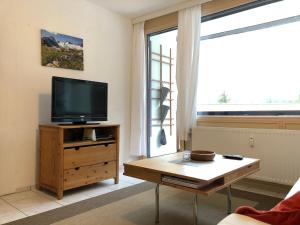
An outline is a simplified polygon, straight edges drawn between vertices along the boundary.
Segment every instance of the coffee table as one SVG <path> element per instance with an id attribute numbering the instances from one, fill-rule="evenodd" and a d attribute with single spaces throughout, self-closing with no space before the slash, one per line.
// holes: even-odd
<path id="1" fill-rule="evenodd" d="M 124 163 L 124 175 L 133 177 L 156 183 L 155 199 L 156 207 L 156 213 L 155 222 L 159 223 L 159 185 L 164 185 L 195 193 L 194 194 L 193 219 L 194 225 L 196 225 L 198 220 L 197 197 L 198 194 L 205 195 L 210 195 L 223 188 L 227 188 L 227 212 L 231 214 L 231 184 L 259 170 L 259 159 L 245 158 L 241 160 L 224 159 L 221 155 L 216 155 L 213 161 L 184 161 L 182 152 L 177 153 Z"/>

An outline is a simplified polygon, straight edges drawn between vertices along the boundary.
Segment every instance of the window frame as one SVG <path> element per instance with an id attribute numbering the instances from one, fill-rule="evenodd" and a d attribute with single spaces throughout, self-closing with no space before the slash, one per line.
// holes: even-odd
<path id="1" fill-rule="evenodd" d="M 285 116 L 278 114 L 279 115 L 267 116 L 253 116 L 247 115 L 239 116 L 225 115 L 227 116 L 207 115 L 198 115 L 197 124 L 198 126 L 202 126 L 240 128 L 252 128 L 275 129 L 279 129 L 300 130 L 300 116 Z M 238 9 L 243 10 L 241 9 L 247 10 L 251 7 L 257 7 L 276 2 L 281 0 L 235 0 L 213 0 L 202 4 L 202 22 L 213 18 L 217 18 L 223 15 L 229 14 L 234 11 Z M 178 23 L 178 15 L 176 11 L 172 16 L 171 14 L 145 21 L 145 36 L 150 33 L 156 32 L 167 29 L 177 27 Z"/>
<path id="2" fill-rule="evenodd" d="M 257 110 L 259 111 L 251 110 L 246 111 L 197 111 L 197 116 L 218 116 L 222 117 L 223 116 L 248 116 L 252 117 L 265 116 L 293 116 L 295 117 L 300 116 L 300 110 Z M 229 31 L 225 31 L 204 36 L 201 37 L 201 41 L 206 40 L 238 34 L 259 30 L 266 29 L 271 27 L 280 26 L 291 23 L 300 21 L 300 15 L 296 16 L 293 16 L 272 21 L 253 25 L 240 28 L 233 29 Z M 245 4 L 216 13 L 202 17 L 202 22 L 206 22 L 212 20 L 227 16 L 237 13 L 252 9 L 266 5 L 282 1 L 283 0 L 265 0 L 261 1 L 256 1 Z"/>

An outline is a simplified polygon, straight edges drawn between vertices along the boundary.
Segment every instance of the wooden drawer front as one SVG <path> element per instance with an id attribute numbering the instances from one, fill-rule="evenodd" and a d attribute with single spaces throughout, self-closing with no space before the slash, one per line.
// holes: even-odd
<path id="1" fill-rule="evenodd" d="M 116 160 L 116 144 L 111 144 L 107 145 L 97 145 L 93 146 L 81 147 L 77 149 L 74 148 L 70 149 L 65 149 L 64 152 L 64 169 L 67 169 L 74 168 L 82 166 L 91 165 L 103 162 L 114 161 Z"/>
<path id="2" fill-rule="evenodd" d="M 89 166 L 80 167 L 72 169 L 65 170 L 64 173 L 64 190 L 65 190 L 97 182 L 103 180 L 111 178 L 116 177 L 117 172 L 116 169 L 116 161 L 110 161 L 112 162 L 107 162 Z"/>

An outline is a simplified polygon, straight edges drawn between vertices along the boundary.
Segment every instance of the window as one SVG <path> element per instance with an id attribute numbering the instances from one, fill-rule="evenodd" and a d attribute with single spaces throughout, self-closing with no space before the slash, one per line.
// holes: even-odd
<path id="1" fill-rule="evenodd" d="M 250 9 L 207 21 L 202 23 L 202 35 L 200 55 L 200 63 L 197 108 L 198 114 L 211 115 L 300 115 L 300 0 L 284 0 L 254 8 L 249 4 Z"/>

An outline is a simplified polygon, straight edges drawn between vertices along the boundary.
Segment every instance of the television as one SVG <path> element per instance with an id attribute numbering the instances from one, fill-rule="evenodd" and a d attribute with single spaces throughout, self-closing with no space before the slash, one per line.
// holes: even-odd
<path id="1" fill-rule="evenodd" d="M 108 84 L 106 83 L 91 81 L 67 78 L 52 76 L 52 92 L 51 115 L 51 122 L 70 122 L 73 124 L 85 124 L 91 121 L 107 121 L 107 114 Z"/>

